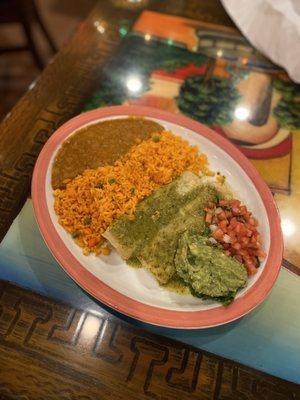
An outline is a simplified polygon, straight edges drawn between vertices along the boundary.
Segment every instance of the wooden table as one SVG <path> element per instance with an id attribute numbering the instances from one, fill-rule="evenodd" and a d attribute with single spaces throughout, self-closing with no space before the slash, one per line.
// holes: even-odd
<path id="1" fill-rule="evenodd" d="M 300 392 L 296 384 L 290 383 L 201 350 L 190 345 L 189 335 L 160 332 L 168 338 L 157 335 L 151 328 L 142 329 L 133 321 L 129 324 L 89 299 L 55 267 L 55 263 L 40 242 L 35 249 L 46 254 L 34 262 L 32 248 L 30 258 L 33 262 L 23 270 L 17 262 L 13 265 L 13 253 L 20 255 L 23 241 L 19 241 L 19 235 L 27 235 L 34 223 L 29 202 L 22 208 L 29 194 L 31 177 L 36 158 L 45 142 L 62 123 L 80 112 L 103 77 L 103 65 L 112 59 L 125 34 L 129 30 L 144 9 L 232 27 L 232 23 L 218 1 L 195 1 L 191 0 L 163 1 L 146 1 L 104 0 L 99 2 L 89 16 L 80 26 L 73 38 L 66 44 L 1 124 L 0 130 L 0 236 L 4 239 L 0 251 L 1 268 L 0 277 L 72 304 L 60 303 L 3 282 L 0 289 L 0 396 L 4 399 L 93 399 L 97 398 L 132 399 L 152 398 L 163 399 L 179 398 L 216 399 L 242 398 L 265 399 L 300 399 Z M 297 232 L 300 214 L 296 208 L 300 185 L 299 166 L 296 159 L 291 167 L 291 187 L 283 194 L 278 192 L 275 196 L 284 220 L 291 222 L 284 233 L 287 240 L 284 264 L 293 274 L 298 274 L 300 265 L 300 253 L 293 229 Z M 63 297 L 61 283 L 65 279 L 71 297 Z M 294 133 L 293 154 L 299 150 L 299 140 Z M 289 273 L 285 272 L 283 285 L 288 288 Z M 221 332 L 206 333 L 211 340 Z M 40 241 L 35 227 L 34 240 Z M 255 164 L 260 168 L 260 160 L 255 160 Z M 14 225 L 8 230 L 17 215 Z M 170 339 L 172 337 L 186 344 Z"/>
<path id="2" fill-rule="evenodd" d="M 154 335 L 123 322 L 104 310 L 99 313 L 90 312 L 51 300 L 15 286 L 2 282 L 0 286 L 1 301 L 0 332 L 0 398 L 29 400 L 42 399 L 70 399 L 74 400 L 105 399 L 225 399 L 281 399 L 300 399 L 300 389 L 297 385 L 275 378 L 239 364 L 183 344 Z"/>

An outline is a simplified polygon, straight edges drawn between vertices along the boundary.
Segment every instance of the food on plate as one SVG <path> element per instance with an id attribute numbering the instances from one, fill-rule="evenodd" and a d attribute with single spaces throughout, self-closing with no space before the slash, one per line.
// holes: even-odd
<path id="1" fill-rule="evenodd" d="M 75 177 L 64 182 L 64 186 L 54 190 L 54 207 L 59 222 L 73 237 L 76 243 L 83 248 L 83 254 L 108 255 L 113 246 L 129 266 L 148 269 L 163 288 L 209 300 L 219 301 L 227 305 L 232 301 L 240 289 L 246 286 L 248 277 L 255 274 L 260 264 L 260 259 L 265 257 L 258 228 L 258 221 L 241 201 L 235 198 L 225 178 L 220 172 L 216 174 L 210 171 L 206 154 L 199 153 L 199 148 L 191 145 L 188 141 L 167 131 L 156 130 L 146 134 L 144 138 L 134 145 L 132 139 L 126 153 L 124 146 L 121 152 L 122 156 L 116 159 L 116 153 L 112 158 L 113 162 L 94 168 L 86 169 Z M 138 124 L 141 128 L 141 119 L 137 119 Z M 120 120 L 128 124 L 128 120 Z"/>
<path id="2" fill-rule="evenodd" d="M 84 170 L 112 164 L 123 155 L 129 151 L 131 147 L 140 141 L 148 138 L 154 132 L 160 132 L 164 130 L 162 126 L 154 121 L 139 117 L 131 117 L 99 122 L 88 126 L 81 129 L 71 136 L 64 142 L 56 155 L 52 169 L 52 187 L 55 189 L 60 188 L 64 188 L 67 182 L 82 173 Z"/>
<path id="3" fill-rule="evenodd" d="M 247 272 L 243 264 L 237 261 L 235 258 L 227 256 L 222 249 L 212 244 L 207 237 L 186 231 L 179 240 L 174 263 L 177 273 L 191 289 L 192 294 L 205 299 L 209 298 L 221 301 L 225 304 L 230 303 L 234 298 L 238 290 L 244 287 L 247 281 Z"/>
<path id="4" fill-rule="evenodd" d="M 169 183 L 185 171 L 189 171 L 199 174 L 209 174 L 207 158 L 204 154 L 199 153 L 198 148 L 190 145 L 187 141 L 166 131 L 160 133 L 156 133 L 151 137 L 134 146 L 129 152 L 113 164 L 93 169 L 88 169 L 67 184 L 65 189 L 55 189 L 54 194 L 54 208 L 59 219 L 59 223 L 72 235 L 79 246 L 83 247 L 85 254 L 92 252 L 98 253 L 108 252 L 107 248 L 102 246 L 104 240 L 102 234 L 115 219 L 125 214 L 132 216 L 139 201 L 161 186 Z"/>
<path id="5" fill-rule="evenodd" d="M 198 176 L 191 172 L 184 172 L 181 176 L 172 182 L 154 191 L 155 192 L 139 203 L 134 214 L 134 219 L 127 215 L 119 218 L 109 226 L 104 235 L 117 250 L 121 256 L 129 262 L 149 269 L 161 284 L 167 283 L 173 276 L 175 272 L 174 259 L 177 247 L 178 240 L 187 227 L 201 233 L 205 227 L 204 218 L 204 209 L 208 203 L 216 200 L 217 192 L 213 185 L 203 184 Z"/>
<path id="6" fill-rule="evenodd" d="M 240 262 L 245 264 L 249 275 L 255 274 L 259 263 L 259 257 L 265 258 L 265 254 L 262 249 L 261 238 L 257 228 L 258 222 L 248 210 L 246 206 L 241 204 L 240 200 L 234 199 L 227 200 L 223 199 L 216 204 L 210 203 L 206 209 L 206 215 L 205 219 L 211 230 L 211 234 L 215 241 L 222 245 L 226 255 L 234 256 Z"/>
<path id="7" fill-rule="evenodd" d="M 172 182 L 156 190 L 137 205 L 133 218 L 125 214 L 114 221 L 103 235 L 126 261 L 129 265 L 146 268 L 152 273 L 160 284 L 174 289 L 174 282 L 177 286 L 177 291 L 182 291 L 183 287 L 194 296 L 221 301 L 226 304 L 233 300 L 238 290 L 245 286 L 247 279 L 247 271 L 245 266 L 225 252 L 215 239 L 209 237 L 211 231 L 207 226 L 206 219 L 208 206 L 231 201 L 225 199 L 229 191 L 224 187 L 220 191 L 220 184 L 200 177 L 191 172 L 185 172 Z"/>

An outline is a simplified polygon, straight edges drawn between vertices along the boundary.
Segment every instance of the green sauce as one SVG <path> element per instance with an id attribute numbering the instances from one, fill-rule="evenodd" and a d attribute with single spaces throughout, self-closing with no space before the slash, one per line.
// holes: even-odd
<path id="1" fill-rule="evenodd" d="M 233 299 L 238 290 L 245 286 L 247 279 L 247 273 L 245 267 L 233 258 L 225 255 L 223 251 L 217 247 L 209 244 L 207 238 L 202 236 L 196 235 L 187 232 L 182 235 L 179 241 L 175 259 L 176 272 L 184 281 L 188 285 L 190 285 L 192 293 L 198 297 L 209 298 L 227 302 Z"/>
<path id="2" fill-rule="evenodd" d="M 213 299 L 227 303 L 233 299 L 237 291 L 247 283 L 247 273 L 244 266 L 231 257 L 226 256 L 222 249 L 208 244 L 208 239 L 205 235 L 207 228 L 204 220 L 205 208 L 209 202 L 216 202 L 218 197 L 224 197 L 215 186 L 209 183 L 203 183 L 199 177 L 192 173 L 186 172 L 173 182 L 158 189 L 138 204 L 135 214 L 135 218 L 121 217 L 112 224 L 105 235 L 133 268 L 145 267 L 154 275 L 160 285 L 169 290 L 184 294 L 190 293 L 197 297 Z"/>
<path id="3" fill-rule="evenodd" d="M 141 262 L 139 261 L 137 257 L 133 256 L 131 257 L 127 260 L 127 264 L 132 267 L 135 268 L 141 268 L 142 266 Z"/>
<path id="4" fill-rule="evenodd" d="M 163 287 L 170 291 L 175 292 L 181 294 L 191 294 L 191 292 L 189 286 L 185 283 L 183 279 L 182 279 L 177 275 L 175 274 Z"/>

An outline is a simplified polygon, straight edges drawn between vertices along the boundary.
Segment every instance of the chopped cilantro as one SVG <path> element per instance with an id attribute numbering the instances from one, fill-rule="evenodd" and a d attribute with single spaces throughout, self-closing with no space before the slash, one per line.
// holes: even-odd
<path id="1" fill-rule="evenodd" d="M 85 218 L 84 216 L 83 223 L 85 225 L 90 225 L 92 220 L 90 216 L 86 216 Z"/>
<path id="2" fill-rule="evenodd" d="M 216 195 L 216 199 L 217 205 L 220 201 L 221 200 L 223 199 L 222 195 L 218 192 Z"/>
<path id="3" fill-rule="evenodd" d="M 210 236 L 211 232 L 210 228 L 207 226 L 204 228 L 202 235 L 203 233 L 203 236 Z"/>
<path id="4" fill-rule="evenodd" d="M 104 186 L 104 182 L 103 181 L 99 181 L 97 185 L 95 186 L 98 188 L 102 189 Z"/>

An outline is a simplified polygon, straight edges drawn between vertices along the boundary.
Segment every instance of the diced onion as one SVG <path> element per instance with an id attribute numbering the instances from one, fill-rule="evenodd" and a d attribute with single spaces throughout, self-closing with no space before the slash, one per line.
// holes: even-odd
<path id="1" fill-rule="evenodd" d="M 225 243 L 230 243 L 231 241 L 231 239 L 229 235 L 225 234 L 224 233 L 223 240 Z"/>
<path id="2" fill-rule="evenodd" d="M 211 231 L 212 232 L 213 232 L 217 229 L 217 225 L 210 225 L 209 227 Z"/>

